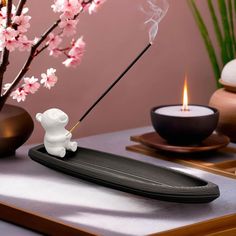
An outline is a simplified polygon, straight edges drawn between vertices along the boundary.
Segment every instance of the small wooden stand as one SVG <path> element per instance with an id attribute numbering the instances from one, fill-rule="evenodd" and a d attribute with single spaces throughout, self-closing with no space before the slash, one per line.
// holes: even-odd
<path id="1" fill-rule="evenodd" d="M 182 154 L 180 157 L 180 154 L 171 153 L 165 152 L 152 148 L 149 147 L 143 144 L 141 137 L 144 135 L 138 135 L 136 136 L 131 136 L 131 141 L 133 141 L 139 143 L 139 144 L 125 147 L 127 150 L 136 152 L 161 159 L 173 162 L 200 169 L 217 174 L 235 179 L 236 179 L 236 173 L 235 175 L 236 167 L 236 160 L 228 160 L 215 163 L 204 161 L 203 157 L 198 159 L 199 155 L 206 155 L 204 154 L 198 154 L 200 153 L 194 154 L 195 153 L 187 154 Z M 236 150 L 232 148 L 228 147 L 227 147 L 223 149 L 221 149 L 225 152 L 236 152 Z"/>

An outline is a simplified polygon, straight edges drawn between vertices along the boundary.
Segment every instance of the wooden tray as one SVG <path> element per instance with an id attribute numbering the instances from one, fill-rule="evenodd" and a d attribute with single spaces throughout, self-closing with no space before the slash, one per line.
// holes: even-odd
<path id="1" fill-rule="evenodd" d="M 79 235 L 83 236 L 95 236 L 98 234 L 93 234 L 85 231 L 76 227 L 70 226 L 62 222 L 53 220 L 53 219 L 38 214 L 34 212 L 30 212 L 23 209 L 17 208 L 15 206 L 7 204 L 0 202 L 0 219 L 23 227 L 30 229 L 34 231 L 48 235 L 75 236 Z M 193 224 L 158 233 L 154 233 L 148 236 L 188 236 L 197 235 L 220 236 L 236 236 L 236 214 L 231 215 L 227 215 L 222 217 L 216 218 L 198 223 Z"/>
<path id="2" fill-rule="evenodd" d="M 26 209 L 16 207 L 13 205 L 7 204 L 3 202 L 0 202 L 0 220 L 15 224 L 22 227 L 32 230 L 36 232 L 41 233 L 44 235 L 55 235 L 68 236 L 66 235 L 75 236 L 79 236 L 77 235 L 86 236 L 95 236 L 95 234 L 90 233 L 82 229 L 68 225 L 63 222 L 59 220 L 55 220 L 49 217 L 44 216 L 39 214 L 35 212 L 24 210 Z"/>
<path id="3" fill-rule="evenodd" d="M 235 175 L 236 167 L 236 159 L 234 160 L 230 160 L 222 161 L 214 163 L 210 162 L 204 160 L 204 154 L 195 153 L 187 154 L 182 154 L 168 153 L 145 146 L 147 145 L 141 144 L 137 144 L 139 145 L 135 145 L 127 146 L 126 148 L 127 150 L 136 152 L 161 159 L 177 163 L 196 168 L 200 169 L 217 174 L 236 179 L 236 173 Z M 131 136 L 131 141 L 135 142 L 140 143 L 140 137 L 143 135 L 138 135 L 136 136 Z M 233 151 L 236 152 L 236 150 L 233 149 L 229 147 L 222 149 L 225 153 Z"/>
<path id="4" fill-rule="evenodd" d="M 194 235 L 221 236 L 235 236 L 236 234 L 236 214 L 231 214 L 233 215 L 229 215 L 202 222 L 194 224 L 189 225 L 175 229 L 166 231 L 159 233 L 155 233 L 148 236 L 190 236 Z"/>

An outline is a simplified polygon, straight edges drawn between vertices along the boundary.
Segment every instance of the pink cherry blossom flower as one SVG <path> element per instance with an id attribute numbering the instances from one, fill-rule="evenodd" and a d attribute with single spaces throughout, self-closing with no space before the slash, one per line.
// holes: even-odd
<path id="1" fill-rule="evenodd" d="M 76 26 L 78 22 L 78 20 L 64 20 L 66 21 L 62 21 L 59 23 L 59 27 L 63 29 L 63 35 L 66 35 L 68 37 L 76 33 Z"/>
<path id="2" fill-rule="evenodd" d="M 88 10 L 89 14 L 91 14 L 95 12 L 97 12 L 98 8 L 107 0 L 93 0 L 91 4 L 88 6 Z"/>
<path id="3" fill-rule="evenodd" d="M 79 40 L 78 38 L 76 42 L 71 45 L 73 45 L 69 52 L 68 53 L 69 56 L 76 57 L 82 57 L 84 53 L 85 49 L 85 45 L 86 45 L 84 41 L 83 40 L 83 36 L 79 38 Z"/>
<path id="4" fill-rule="evenodd" d="M 63 21 L 70 19 L 74 19 L 73 18 L 75 14 L 71 11 L 65 11 L 60 15 L 60 19 Z"/>
<path id="5" fill-rule="evenodd" d="M 54 12 L 62 12 L 65 7 L 66 3 L 67 0 L 54 0 L 54 4 L 52 5 L 51 6 Z"/>
<path id="6" fill-rule="evenodd" d="M 50 68 L 51 69 L 47 69 L 47 73 L 46 74 L 44 73 L 41 74 L 42 79 L 41 80 L 40 82 L 42 82 L 40 83 L 45 85 L 43 86 L 49 89 L 55 85 L 58 79 L 56 75 L 55 76 L 56 69 Z"/>
<path id="7" fill-rule="evenodd" d="M 29 9 L 30 8 L 24 7 L 22 11 L 22 13 L 23 15 L 27 13 L 28 13 Z M 14 12 L 16 12 L 16 7 L 14 11 L 13 12 L 13 15 L 15 15 L 15 13 Z M 15 7 L 14 4 L 13 6 Z"/>
<path id="8" fill-rule="evenodd" d="M 11 52 L 15 50 L 18 46 L 19 45 L 17 40 L 14 38 L 10 40 L 6 40 L 5 43 L 5 47 Z"/>
<path id="9" fill-rule="evenodd" d="M 6 22 L 6 15 L 2 10 L 1 8 L 0 15 L 0 24 L 3 26 L 5 26 Z"/>
<path id="10" fill-rule="evenodd" d="M 38 84 L 38 79 L 33 76 L 31 78 L 25 77 L 24 79 L 24 83 L 26 83 L 22 85 L 24 86 L 22 86 L 25 92 L 34 94 L 39 88 L 40 86 L 39 82 Z"/>
<path id="11" fill-rule="evenodd" d="M 52 6 L 51 6 L 54 12 L 59 13 L 59 19 L 51 26 L 50 30 L 45 32 L 37 38 L 33 40 L 29 40 L 25 33 L 27 32 L 30 27 L 30 23 L 31 17 L 27 13 L 29 9 L 24 7 L 23 9 L 19 8 L 23 4 L 19 4 L 16 8 L 12 3 L 12 11 L 9 17 L 11 19 L 8 25 L 6 25 L 7 17 L 7 7 L 0 7 L 0 52 L 6 48 L 10 53 L 16 49 L 20 51 L 29 51 L 33 49 L 29 54 L 27 61 L 24 65 L 22 70 L 17 78 L 20 78 L 11 83 L 5 84 L 2 88 L 7 97 L 9 95 L 18 102 L 25 101 L 28 94 L 33 94 L 37 92 L 41 86 L 51 89 L 57 83 L 58 79 L 55 73 L 57 71 L 52 68 L 47 69 L 46 73 L 41 73 L 41 79 L 35 78 L 34 76 L 22 78 L 25 73 L 31 64 L 32 59 L 37 56 L 47 48 L 50 52 L 50 55 L 57 57 L 59 55 L 63 54 L 67 57 L 63 63 L 66 67 L 74 67 L 80 64 L 85 51 L 85 43 L 82 36 L 76 40 L 73 39 L 70 46 L 60 47 L 59 46 L 62 42 L 64 36 L 70 36 L 76 34 L 76 26 L 78 22 L 79 14 L 83 11 L 87 10 L 91 14 L 97 11 L 98 7 L 106 0 L 53 0 L 54 2 Z M 24 81 L 23 82 L 20 87 L 12 91 L 11 87 L 12 85 L 16 86 L 20 79 Z M 16 15 L 16 10 L 18 7 L 18 15 Z M 53 34 L 54 30 L 57 30 L 57 33 Z M 6 55 L 4 50 L 4 56 Z"/>
<path id="12" fill-rule="evenodd" d="M 0 28 L 0 50 L 2 51 L 4 48 L 5 47 L 11 52 L 15 50 L 18 46 L 18 42 L 17 42 L 16 38 L 18 34 L 18 32 L 10 27 L 5 28 L 1 27 Z"/>
<path id="13" fill-rule="evenodd" d="M 0 27 L 0 39 L 5 41 L 6 40 L 11 40 L 11 39 L 16 37 L 18 34 L 18 32 L 14 29 L 10 27 L 4 28 Z"/>
<path id="14" fill-rule="evenodd" d="M 57 48 L 53 49 L 52 49 L 49 54 L 51 56 L 57 57 L 62 54 L 61 50 L 60 50 Z"/>
<path id="15" fill-rule="evenodd" d="M 36 36 L 33 41 L 33 44 L 36 44 L 39 40 L 38 36 L 37 38 Z"/>
<path id="16" fill-rule="evenodd" d="M 23 88 L 17 88 L 16 90 L 12 92 L 10 96 L 14 99 L 18 101 L 17 102 L 25 101 L 26 97 L 28 94 Z"/>
<path id="17" fill-rule="evenodd" d="M 66 59 L 62 64 L 63 64 L 67 67 L 74 67 L 78 66 L 81 62 L 82 58 L 80 57 L 70 57 Z"/>
<path id="18" fill-rule="evenodd" d="M 81 5 L 78 0 L 69 0 L 65 3 L 64 7 L 63 12 L 60 17 L 62 20 L 71 19 L 80 11 L 81 7 Z"/>
<path id="19" fill-rule="evenodd" d="M 77 0 L 54 0 L 54 4 L 51 6 L 54 12 L 60 12 L 62 13 L 60 17 L 62 20 L 71 19 L 80 11 L 81 7 L 81 5 L 79 1 Z"/>
<path id="20" fill-rule="evenodd" d="M 49 51 L 50 50 L 52 50 L 58 48 L 59 44 L 62 42 L 62 38 L 58 35 L 54 35 L 53 33 L 50 33 L 48 37 L 48 41 L 47 42 Z"/>
<path id="21" fill-rule="evenodd" d="M 31 48 L 33 44 L 33 41 L 29 40 L 28 39 L 25 35 L 20 35 L 18 39 L 18 46 L 20 51 L 30 51 Z"/>
<path id="22" fill-rule="evenodd" d="M 68 54 L 68 58 L 62 63 L 67 67 L 74 67 L 78 66 L 81 62 L 82 58 L 84 54 L 85 48 L 85 42 L 83 41 L 83 37 L 80 37 L 77 41 L 72 43 L 72 47 L 69 51 Z"/>
<path id="23" fill-rule="evenodd" d="M 32 18 L 29 16 L 24 16 L 23 14 L 19 16 L 14 16 L 13 21 L 13 23 L 17 24 L 18 28 L 17 26 L 17 30 L 21 33 L 23 33 L 27 32 L 27 31 L 30 26 L 29 20 Z"/>
<path id="24" fill-rule="evenodd" d="M 67 1 L 66 10 L 68 10 L 73 11 L 76 15 L 80 9 L 82 5 L 81 5 L 80 1 L 76 0 L 69 0 Z"/>
<path id="25" fill-rule="evenodd" d="M 1 8 L 0 13 L 0 24 L 4 26 L 5 26 L 6 22 L 7 8 L 6 6 L 5 6 Z M 15 5 L 12 5 L 12 9 L 11 16 L 15 15 L 16 11 L 16 9 Z"/>

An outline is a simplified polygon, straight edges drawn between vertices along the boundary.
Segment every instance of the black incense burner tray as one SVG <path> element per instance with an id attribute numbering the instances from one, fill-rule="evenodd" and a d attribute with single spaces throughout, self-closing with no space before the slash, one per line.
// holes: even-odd
<path id="1" fill-rule="evenodd" d="M 204 180 L 178 171 L 167 168 L 146 163 L 120 156 L 103 152 L 80 147 L 78 149 L 75 153 L 69 152 L 63 160 L 56 157 L 49 155 L 46 151 L 43 145 L 42 145 L 29 149 L 29 155 L 31 159 L 50 168 L 57 170 L 69 175 L 102 185 L 127 192 L 161 200 L 185 203 L 205 203 L 210 202 L 219 197 L 220 194 L 218 186 L 213 183 Z"/>

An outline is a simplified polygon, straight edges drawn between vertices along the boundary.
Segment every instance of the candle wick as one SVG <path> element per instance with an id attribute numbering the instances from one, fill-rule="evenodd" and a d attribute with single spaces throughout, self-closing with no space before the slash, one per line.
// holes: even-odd
<path id="1" fill-rule="evenodd" d="M 180 109 L 182 110 L 180 111 L 185 112 L 189 112 L 191 110 L 185 107 Z"/>

